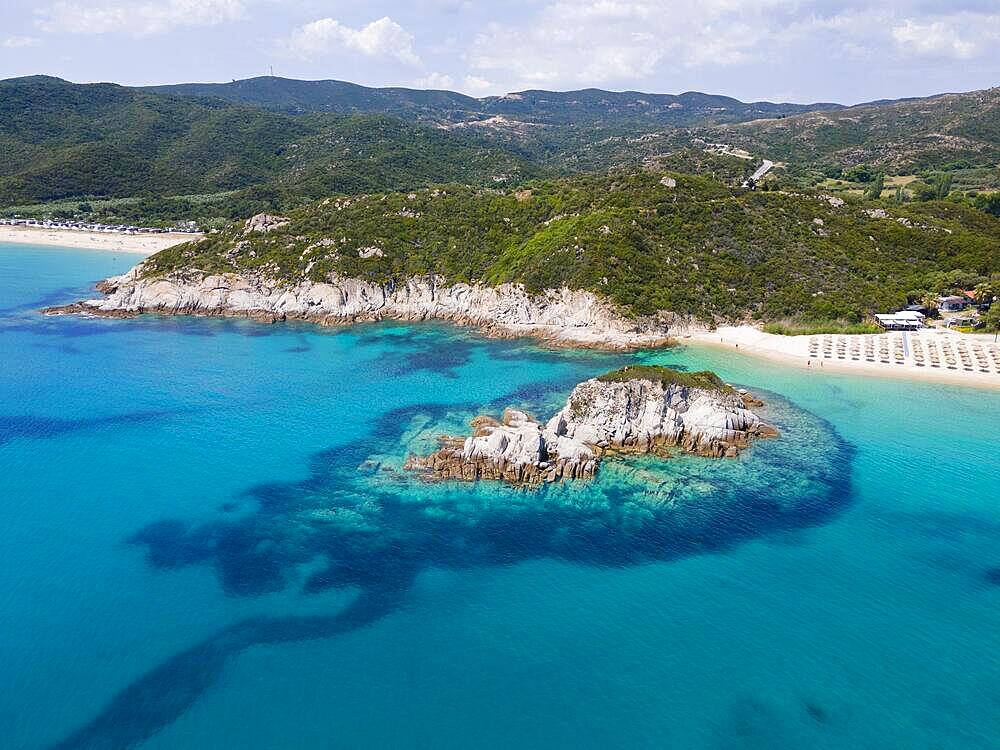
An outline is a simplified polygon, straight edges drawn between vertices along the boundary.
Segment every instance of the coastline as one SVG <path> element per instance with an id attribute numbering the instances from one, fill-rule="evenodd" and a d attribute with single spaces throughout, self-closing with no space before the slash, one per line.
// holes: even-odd
<path id="1" fill-rule="evenodd" d="M 135 234 L 90 232 L 60 229 L 0 225 L 0 242 L 88 250 L 105 251 L 129 253 L 142 256 L 148 256 L 178 244 L 199 239 L 203 235 L 180 233 L 148 234 Z"/>
<path id="2" fill-rule="evenodd" d="M 487 336 L 507 338 L 526 336 L 551 346 L 630 351 L 682 344 L 722 347 L 803 370 L 911 380 L 1000 390 L 1000 346 L 988 335 L 963 334 L 939 329 L 875 334 L 783 336 L 767 333 L 749 325 L 721 327 L 713 331 L 690 327 L 690 322 L 679 319 L 672 325 L 650 325 L 628 320 L 591 292 L 561 288 L 530 295 L 520 285 L 504 284 L 494 287 L 449 283 L 435 276 L 413 277 L 399 284 L 377 284 L 354 278 L 333 278 L 325 282 L 300 281 L 288 286 L 267 277 L 201 273 L 185 276 L 142 278 L 140 264 L 125 274 L 104 280 L 97 288 L 102 297 L 44 309 L 45 315 L 74 314 L 123 319 L 145 313 L 218 317 L 241 317 L 268 323 L 299 320 L 325 326 L 340 326 L 387 319 L 406 321 L 441 320 L 478 329 Z"/>
<path id="3" fill-rule="evenodd" d="M 405 323 L 440 322 L 474 330 L 483 337 L 495 339 L 532 339 L 536 344 L 561 349 L 575 349 L 612 352 L 631 352 L 672 347 L 679 343 L 676 338 L 665 334 L 648 335 L 598 330 L 584 326 L 568 327 L 538 323 L 500 323 L 469 315 L 431 315 L 423 313 L 409 314 L 400 312 L 364 313 L 351 316 L 314 316 L 299 314 L 285 314 L 277 316 L 270 312 L 261 310 L 197 309 L 103 310 L 91 304 L 92 300 L 41 309 L 43 315 L 74 315 L 113 319 L 130 319 L 141 315 L 244 319 L 264 325 L 301 323 L 327 328 L 347 328 L 359 325 L 389 321 Z"/>
<path id="4" fill-rule="evenodd" d="M 678 342 L 682 345 L 716 347 L 804 370 L 825 373 L 887 378 L 979 388 L 1000 389 L 1000 367 L 988 373 L 917 366 L 910 357 L 902 364 L 860 361 L 850 359 L 828 358 L 810 354 L 810 339 L 824 337 L 798 336 L 785 336 L 767 333 L 748 325 L 720 327 L 714 331 L 699 332 L 680 337 Z M 963 341 L 970 345 L 974 342 L 984 345 L 993 345 L 993 335 L 962 334 L 955 332 L 925 332 L 924 336 L 947 337 L 952 342 Z M 883 339 L 889 340 L 894 334 L 872 334 L 876 341 Z M 858 339 L 866 338 L 859 334 Z"/>
<path id="5" fill-rule="evenodd" d="M 265 277 L 192 273 L 186 276 L 142 278 L 140 265 L 125 274 L 107 279 L 96 286 L 103 297 L 47 308 L 45 315 L 74 314 L 126 319 L 143 313 L 244 318 L 266 323 L 302 321 L 324 326 L 338 326 L 389 319 L 404 321 L 440 320 L 479 329 L 486 335 L 501 338 L 530 337 L 550 345 L 623 351 L 661 347 L 672 342 L 667 329 L 643 328 L 625 318 L 591 292 L 561 288 L 530 295 L 521 285 L 503 284 L 495 287 L 461 283 L 449 284 L 437 276 L 416 276 L 399 283 L 380 284 L 355 278 L 333 278 L 324 282 L 300 281 L 292 285 Z"/>

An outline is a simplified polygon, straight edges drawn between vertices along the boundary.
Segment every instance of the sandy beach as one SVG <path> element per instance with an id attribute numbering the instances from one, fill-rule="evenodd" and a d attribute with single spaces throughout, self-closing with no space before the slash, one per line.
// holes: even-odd
<path id="1" fill-rule="evenodd" d="M 695 333 L 681 339 L 683 344 L 718 346 L 819 373 L 828 372 L 873 376 L 902 378 L 976 387 L 1000 388 L 1000 344 L 994 343 L 994 335 L 963 334 L 939 329 L 864 335 L 847 335 L 785 336 L 766 333 L 752 326 L 722 327 L 710 332 Z"/>
<path id="2" fill-rule="evenodd" d="M 17 226 L 0 226 L 0 242 L 64 247 L 68 248 L 131 253 L 139 255 L 147 256 L 181 243 L 199 239 L 203 235 L 180 233 L 152 234 L 133 234 L 89 232 L 71 230 Z"/>

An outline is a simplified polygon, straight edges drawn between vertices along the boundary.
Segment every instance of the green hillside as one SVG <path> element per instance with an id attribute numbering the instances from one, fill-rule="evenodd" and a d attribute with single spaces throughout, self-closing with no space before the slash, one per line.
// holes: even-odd
<path id="1" fill-rule="evenodd" d="M 265 210 L 286 212 L 327 196 L 410 190 L 440 183 L 510 187 L 532 179 L 641 168 L 700 174 L 737 187 L 765 157 L 780 163 L 773 175 L 788 189 L 814 186 L 864 164 L 872 173 L 921 174 L 924 194 L 942 181 L 933 172 L 948 169 L 950 187 L 961 193 L 994 192 L 1000 181 L 1000 89 L 807 112 L 818 105 L 748 104 L 730 98 L 691 92 L 674 96 L 590 89 L 572 92 L 529 91 L 481 100 L 450 92 L 369 88 L 341 82 L 261 78 L 224 84 L 190 84 L 142 89 L 106 84 L 75 85 L 55 78 L 31 77 L 0 82 L 0 214 L 165 224 L 188 219 L 212 227 Z M 867 185 L 823 186 L 861 194 Z"/>
<path id="2" fill-rule="evenodd" d="M 323 112 L 346 114 L 380 114 L 420 120 L 447 121 L 465 118 L 478 112 L 481 106 L 480 100 L 454 92 L 395 88 L 373 88 L 336 80 L 307 81 L 268 76 L 234 81 L 230 83 L 189 83 L 144 87 L 145 91 L 161 94 L 219 100 L 241 105 L 297 114 Z"/>
<path id="3" fill-rule="evenodd" d="M 806 113 L 783 118 L 723 126 L 698 134 L 705 139 L 724 142 L 794 165 L 827 165 L 845 168 L 866 163 L 895 175 L 922 169 L 936 169 L 959 163 L 982 166 L 996 166 L 1000 160 L 1000 87 L 981 91 L 859 106 L 830 111 Z"/>
<path id="4" fill-rule="evenodd" d="M 531 290 L 566 286 L 596 291 L 638 317 L 668 310 L 709 319 L 776 319 L 786 317 L 859 319 L 871 311 L 904 305 L 908 294 L 952 283 L 944 277 L 956 271 L 966 285 L 1000 273 L 1000 219 L 948 201 L 911 204 L 878 218 L 863 204 L 834 205 L 823 196 L 738 191 L 706 178 L 674 174 L 675 187 L 658 173 L 620 173 L 535 182 L 520 190 L 449 186 L 405 194 L 378 194 L 322 201 L 291 213 L 291 224 L 267 234 L 244 233 L 241 224 L 196 243 L 161 252 L 147 263 L 148 274 L 159 274 L 184 269 L 258 272 L 284 279 L 324 279 L 331 273 L 383 282 L 399 281 L 416 274 L 437 273 L 454 282 L 522 282 Z M 373 257 L 359 257 L 364 248 L 378 248 Z"/>
<path id="5" fill-rule="evenodd" d="M 0 145 L 6 158 L 0 161 L 0 206 L 86 196 L 104 197 L 163 196 L 215 193 L 263 186 L 284 205 L 330 193 L 407 189 L 445 180 L 456 180 L 472 184 L 489 184 L 539 174 L 538 170 L 513 153 L 465 134 L 455 134 L 382 116 L 316 114 L 300 117 L 220 102 L 159 95 L 109 84 L 75 85 L 56 79 L 38 77 L 0 81 Z"/>

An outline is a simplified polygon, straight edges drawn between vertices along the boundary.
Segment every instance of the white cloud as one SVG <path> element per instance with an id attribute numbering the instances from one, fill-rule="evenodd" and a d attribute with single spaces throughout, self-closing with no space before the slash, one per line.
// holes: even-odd
<path id="1" fill-rule="evenodd" d="M 42 40 L 37 38 L 28 36 L 19 36 L 15 35 L 4 38 L 0 44 L 3 48 L 10 49 L 20 49 L 38 46 Z"/>
<path id="2" fill-rule="evenodd" d="M 313 0 L 0 0 L 4 27 L 0 35 L 0 52 L 29 64 L 31 45 L 50 40 L 29 25 L 48 32 L 95 36 L 65 45 L 66 68 L 55 57 L 46 71 L 70 77 L 142 80 L 224 79 L 262 67 L 284 55 L 283 73 L 312 78 L 336 75 L 371 84 L 408 83 L 415 86 L 463 91 L 476 96 L 533 88 L 570 89 L 591 86 L 652 91 L 709 90 L 749 98 L 831 99 L 849 101 L 996 85 L 1000 67 L 1000 0 L 515 0 L 507 4 L 457 0 L 410 0 L 409 5 Z M 134 47 L 106 43 L 109 35 L 145 37 L 158 33 L 179 55 L 131 57 Z M 201 55 L 185 55 L 186 36 L 193 29 L 209 41 Z M 252 54 L 262 39 L 265 48 Z"/>
<path id="3" fill-rule="evenodd" d="M 37 24 L 43 31 L 88 34 L 123 33 L 141 37 L 167 32 L 180 27 L 211 26 L 243 18 L 246 10 L 244 0 L 164 0 L 160 2 L 88 2 L 84 0 L 62 0 L 37 12 L 38 18 Z"/>
<path id="4" fill-rule="evenodd" d="M 427 75 L 411 81 L 409 85 L 415 88 L 424 89 L 457 91 L 473 96 L 479 96 L 487 94 L 495 90 L 496 86 L 490 81 L 480 77 L 468 75 L 456 80 L 452 75 L 433 72 Z"/>
<path id="5" fill-rule="evenodd" d="M 371 58 L 392 59 L 408 65 L 418 65 L 420 60 L 413 48 L 413 36 L 389 17 L 384 17 L 359 28 L 352 28 L 332 18 L 318 19 L 297 29 L 288 37 L 279 42 L 279 47 L 291 55 L 305 59 L 315 58 L 333 52 L 355 52 Z"/>
<path id="6" fill-rule="evenodd" d="M 429 74 L 413 81 L 411 85 L 415 88 L 424 89 L 449 90 L 454 89 L 454 80 L 451 75 L 433 72 Z"/>
<path id="7" fill-rule="evenodd" d="M 890 59 L 904 55 L 937 55 L 958 59 L 983 58 L 1000 40 L 1000 13 L 984 10 L 989 0 L 696 0 L 544 0 L 531 16 L 485 26 L 473 41 L 466 57 L 469 71 L 511 87 L 635 86 L 670 79 L 743 77 L 742 69 L 789 66 L 809 60 L 812 65 L 831 60 L 858 61 L 880 56 Z"/>
<path id="8" fill-rule="evenodd" d="M 471 70 L 525 86 L 590 85 L 650 79 L 661 68 L 721 67 L 742 64 L 755 57 L 762 35 L 760 16 L 770 8 L 779 6 L 782 0 L 701 0 L 697 3 L 665 2 L 661 0 L 581 0 L 572 3 L 561 1 L 547 4 L 523 26 L 492 25 L 477 36 L 468 57 Z"/>
<path id="9" fill-rule="evenodd" d="M 919 55 L 930 55 L 952 57 L 960 59 L 968 59 L 976 54 L 977 46 L 974 42 L 963 39 L 951 25 L 941 21 L 920 23 L 907 18 L 903 23 L 892 28 L 892 37 L 903 52 Z"/>
<path id="10" fill-rule="evenodd" d="M 495 84 L 484 78 L 467 74 L 462 81 L 462 91 L 475 96 L 481 96 L 488 93 L 496 88 Z"/>

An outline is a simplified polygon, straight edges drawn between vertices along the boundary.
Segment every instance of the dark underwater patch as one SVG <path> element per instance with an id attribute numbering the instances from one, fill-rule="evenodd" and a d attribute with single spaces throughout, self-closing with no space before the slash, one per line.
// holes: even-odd
<path id="1" fill-rule="evenodd" d="M 149 314 L 127 319 L 111 319 L 78 315 L 44 315 L 39 312 L 40 308 L 33 308 L 20 315 L 0 316 L 0 335 L 7 333 L 25 333 L 74 340 L 109 335 L 121 335 L 136 330 L 150 330 L 206 338 L 215 336 L 222 329 L 212 326 L 213 322 L 222 323 L 211 319 L 179 316 L 153 315 Z"/>
<path id="2" fill-rule="evenodd" d="M 58 305 L 92 294 L 93 285 L 85 287 L 73 286 L 56 289 L 30 302 L 13 306 L 0 308 L 0 317 L 8 317 L 35 312 L 41 309 Z"/>
<path id="3" fill-rule="evenodd" d="M 0 415 L 0 445 L 19 439 L 50 439 L 73 433 L 99 428 L 134 425 L 159 420 L 177 413 L 173 411 L 137 411 L 124 414 L 106 417 L 71 419 L 64 419 L 32 415 Z"/>
<path id="4" fill-rule="evenodd" d="M 216 551 L 212 524 L 206 524 L 192 531 L 187 523 L 174 519 L 165 519 L 148 525 L 126 541 L 130 544 L 145 546 L 147 553 L 147 562 L 153 567 L 160 569 L 172 569 L 207 561 Z"/>
<path id="5" fill-rule="evenodd" d="M 43 343 L 35 343 L 31 346 L 38 349 L 45 349 L 58 352 L 63 354 L 76 356 L 85 353 L 82 349 L 71 343 L 57 343 L 53 344 Z"/>
<path id="6" fill-rule="evenodd" d="M 986 570 L 983 574 L 983 579 L 988 583 L 995 586 L 1000 586 L 1000 565 Z"/>
<path id="7" fill-rule="evenodd" d="M 423 341 L 416 337 L 404 347 L 387 351 L 377 356 L 372 363 L 373 371 L 388 377 L 400 377 L 418 371 L 433 373 L 454 379 L 458 377 L 457 369 L 471 362 L 473 349 L 477 348 L 472 343 L 464 341 L 449 342 L 447 346 L 441 346 L 439 342 Z"/>
<path id="8" fill-rule="evenodd" d="M 599 372 L 616 368 L 624 360 L 633 358 L 635 354 L 626 354 L 594 350 L 558 348 L 546 345 L 528 337 L 523 338 L 501 339 L 490 341 L 490 358 L 500 361 L 512 361 L 521 362 L 528 361 L 539 364 L 554 364 L 558 365 L 579 363 L 595 369 Z"/>
<path id="9" fill-rule="evenodd" d="M 94 719 L 71 735 L 51 746 L 52 750 L 123 750 L 140 744 L 184 714 L 206 690 L 218 681 L 228 661 L 250 646 L 319 639 L 356 630 L 378 620 L 401 605 L 402 592 L 386 588 L 363 590 L 353 602 L 336 615 L 308 617 L 266 617 L 250 618 L 224 629 L 193 647 L 179 653 L 145 674 L 118 693 Z"/>
<path id="10" fill-rule="evenodd" d="M 829 722 L 829 714 L 823 706 L 815 702 L 807 700 L 803 702 L 804 710 L 807 716 L 816 722 L 821 724 L 825 724 Z"/>
<path id="11" fill-rule="evenodd" d="M 714 462 L 709 459 L 678 459 L 672 474 L 659 480 L 673 482 L 669 502 L 649 501 L 641 477 L 656 466 L 648 461 L 623 461 L 592 484 L 552 486 L 535 491 L 468 485 L 427 485 L 404 474 L 357 471 L 369 458 L 395 450 L 417 419 L 431 424 L 480 411 L 475 405 L 419 404 L 387 412 L 374 421 L 368 438 L 314 454 L 305 480 L 254 485 L 243 493 L 247 512 L 198 525 L 167 518 L 147 526 L 127 541 L 144 548 L 150 565 L 165 570 L 192 565 L 211 565 L 227 596 L 256 596 L 294 586 L 307 596 L 333 589 L 358 589 L 358 600 L 330 617 L 251 618 L 224 630 L 146 673 L 117 695 L 94 720 L 55 747 L 64 748 L 127 748 L 139 743 L 181 715 L 220 676 L 228 660 L 251 645 L 322 638 L 368 625 L 404 606 L 412 582 L 426 569 L 468 569 L 516 565 L 533 559 L 552 558 L 596 567 L 625 567 L 729 550 L 743 542 L 827 523 L 850 504 L 852 450 L 827 423 L 770 394 L 784 438 L 757 446 L 746 461 Z M 770 737 L 771 708 L 750 701 L 734 708 L 730 737 Z M 539 384 L 515 391 L 527 400 L 545 400 L 545 390 Z M 821 709 L 807 705 L 803 709 L 816 722 L 823 721 Z"/>

